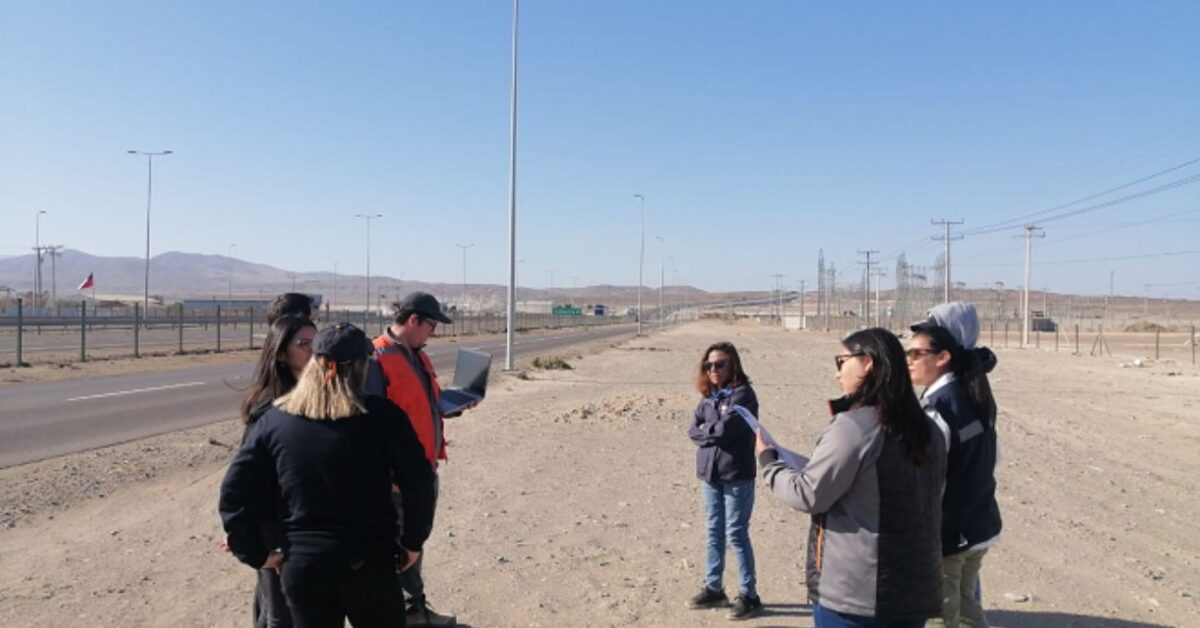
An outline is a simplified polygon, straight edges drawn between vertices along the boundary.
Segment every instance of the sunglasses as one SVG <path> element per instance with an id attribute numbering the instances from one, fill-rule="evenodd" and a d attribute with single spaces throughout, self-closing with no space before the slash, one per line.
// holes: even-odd
<path id="1" fill-rule="evenodd" d="M 848 360 L 855 357 L 861 357 L 866 354 L 862 352 L 856 352 L 848 354 L 841 354 L 834 356 L 835 365 L 837 370 L 840 371 L 844 363 Z"/>
<path id="2" fill-rule="evenodd" d="M 723 370 L 729 363 L 725 360 L 717 360 L 719 361 L 707 362 L 707 361 L 702 364 L 702 371 L 706 372 L 712 370 Z"/>
<path id="3" fill-rule="evenodd" d="M 909 348 L 905 353 L 908 359 L 914 361 L 925 355 L 933 354 L 937 352 L 930 349 L 916 348 Z"/>

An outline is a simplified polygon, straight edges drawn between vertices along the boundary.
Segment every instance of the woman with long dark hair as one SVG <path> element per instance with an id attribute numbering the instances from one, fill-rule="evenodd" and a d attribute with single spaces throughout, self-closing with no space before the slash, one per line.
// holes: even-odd
<path id="1" fill-rule="evenodd" d="M 874 328 L 855 332 L 842 341 L 842 350 L 834 358 L 843 397 L 829 403 L 834 417 L 818 438 L 811 457 L 801 468 L 788 467 L 760 432 L 756 446 L 762 476 L 771 493 L 790 506 L 813 515 L 808 542 L 807 587 L 816 627 L 916 627 L 941 613 L 941 556 L 938 526 L 945 469 L 945 442 L 915 396 L 900 342 L 890 331 Z"/>
<path id="2" fill-rule="evenodd" d="M 313 358 L 307 363 L 294 388 L 276 401 L 254 424 L 222 481 L 219 508 L 231 551 L 240 560 L 258 569 L 266 565 L 272 549 L 260 536 L 261 525 L 282 515 L 283 543 L 276 565 L 294 624 L 301 628 L 341 628 L 347 618 L 357 628 L 391 628 L 404 622 L 395 589 L 397 558 L 405 569 L 416 563 L 432 522 L 433 476 L 416 435 L 403 412 L 390 401 L 364 393 L 363 386 L 371 347 L 366 335 L 354 325 L 342 323 L 320 331 L 313 341 Z M 397 533 L 397 514 L 392 502 L 393 484 L 403 499 L 403 524 L 398 557 L 393 543 Z M 264 507 L 273 495 L 280 497 L 280 510 Z"/>
<path id="3" fill-rule="evenodd" d="M 927 320 L 914 324 L 907 354 L 909 371 L 915 385 L 925 387 L 922 399 L 926 411 L 942 430 L 948 446 L 946 485 L 942 503 L 941 546 L 943 557 L 943 602 L 942 623 L 952 628 L 962 623 L 978 627 L 988 626 L 986 616 L 976 595 L 982 560 L 989 547 L 998 540 L 1002 525 L 998 504 L 995 497 L 996 485 L 994 474 L 998 453 L 996 426 L 997 407 L 987 375 L 996 365 L 996 356 L 986 347 L 976 347 L 980 326 L 975 308 L 970 303 L 954 302 L 940 305 L 930 310 Z"/>
<path id="4" fill-rule="evenodd" d="M 239 411 L 244 424 L 243 442 L 257 420 L 269 410 L 274 400 L 291 391 L 312 355 L 312 342 L 317 330 L 315 324 L 307 317 L 289 315 L 277 317 L 270 322 L 250 386 L 243 397 Z M 257 571 L 252 617 L 256 628 L 290 628 L 293 624 L 277 571 L 280 554 L 272 551 L 267 565 Z M 278 521 L 271 520 L 263 523 L 260 533 L 264 542 L 273 550 L 282 546 L 283 538 Z M 273 496 L 265 496 L 267 508 L 278 508 L 278 499 Z"/>
<path id="5" fill-rule="evenodd" d="M 697 475 L 701 482 L 707 533 L 706 556 L 707 570 L 705 583 L 700 593 L 689 600 L 689 607 L 697 609 L 727 606 L 730 602 L 722 586 L 727 538 L 738 560 L 740 577 L 739 592 L 729 616 L 733 619 L 745 619 L 762 612 L 762 604 L 757 594 L 754 555 L 748 530 L 753 508 L 755 486 L 754 434 L 735 408 L 740 406 L 757 418 L 758 402 L 734 345 L 726 341 L 710 345 L 701 356 L 696 376 L 696 387 L 702 398 L 695 411 L 687 433 L 698 448 L 696 459 Z"/>

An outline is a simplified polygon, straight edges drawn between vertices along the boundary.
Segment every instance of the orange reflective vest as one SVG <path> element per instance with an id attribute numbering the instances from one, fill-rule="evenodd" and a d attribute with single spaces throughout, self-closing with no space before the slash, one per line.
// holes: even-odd
<path id="1" fill-rule="evenodd" d="M 434 413 L 420 377 L 409 361 L 406 348 L 399 345 L 385 333 L 373 341 L 375 356 L 386 382 L 385 395 L 406 413 L 412 426 L 423 446 L 428 460 L 433 468 L 437 468 L 439 459 L 447 460 L 443 419 L 438 415 L 436 426 L 433 418 Z M 417 354 L 430 378 L 434 402 L 440 397 L 440 389 L 434 367 L 426 354 L 418 350 Z"/>

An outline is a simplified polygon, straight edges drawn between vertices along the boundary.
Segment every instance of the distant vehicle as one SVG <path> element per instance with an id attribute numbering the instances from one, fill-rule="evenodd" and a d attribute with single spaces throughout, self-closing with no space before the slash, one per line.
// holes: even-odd
<path id="1" fill-rule="evenodd" d="M 1049 316 L 1030 316 L 1030 331 L 1058 331 L 1058 323 L 1054 323 L 1054 318 L 1050 318 Z"/>
<path id="2" fill-rule="evenodd" d="M 604 316 L 606 311 L 606 305 L 595 305 L 593 308 L 593 316 Z"/>

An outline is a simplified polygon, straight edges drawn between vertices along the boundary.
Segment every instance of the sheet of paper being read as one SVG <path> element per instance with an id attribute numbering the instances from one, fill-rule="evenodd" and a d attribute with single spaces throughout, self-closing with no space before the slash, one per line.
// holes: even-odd
<path id="1" fill-rule="evenodd" d="M 734 405 L 733 408 L 743 419 L 753 431 L 757 432 L 761 430 L 762 436 L 764 441 L 773 447 L 779 452 L 780 458 L 785 464 L 791 468 L 798 470 L 802 469 L 808 464 L 808 458 L 790 450 L 785 448 L 772 438 L 767 431 L 750 411 L 745 407 L 738 405 Z"/>

